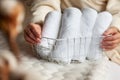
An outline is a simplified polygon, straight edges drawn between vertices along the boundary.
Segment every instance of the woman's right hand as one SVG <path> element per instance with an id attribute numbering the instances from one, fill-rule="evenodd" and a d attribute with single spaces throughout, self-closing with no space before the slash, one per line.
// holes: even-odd
<path id="1" fill-rule="evenodd" d="M 41 36 L 41 26 L 38 24 L 30 23 L 24 30 L 24 37 L 26 41 L 30 44 L 35 44 L 40 42 Z"/>

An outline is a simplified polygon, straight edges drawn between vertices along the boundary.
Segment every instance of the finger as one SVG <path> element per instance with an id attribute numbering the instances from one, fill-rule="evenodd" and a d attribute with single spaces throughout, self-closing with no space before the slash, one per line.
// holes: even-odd
<path id="1" fill-rule="evenodd" d="M 113 41 L 118 39 L 119 41 L 120 39 L 120 34 L 114 34 L 116 35 L 106 37 L 102 40 L 105 41 Z"/>
<path id="2" fill-rule="evenodd" d="M 112 27 L 108 29 L 103 33 L 103 36 L 106 36 L 114 34 L 118 32 L 118 30 L 116 28 Z"/>
<path id="3" fill-rule="evenodd" d="M 105 50 L 111 50 L 117 47 L 117 43 L 116 45 L 110 46 L 103 46 L 101 47 Z"/>
<path id="4" fill-rule="evenodd" d="M 40 26 L 37 24 L 30 23 L 32 24 L 29 25 L 31 25 L 30 29 L 33 33 L 35 36 L 35 37 L 40 38 L 41 38 L 41 26 Z"/>
<path id="5" fill-rule="evenodd" d="M 26 32 L 27 37 L 30 37 L 28 38 L 34 41 L 34 43 L 40 43 L 40 38 L 34 38 L 36 39 L 31 38 L 30 34 Z"/>
<path id="6" fill-rule="evenodd" d="M 35 44 L 34 40 L 30 39 L 25 32 L 24 36 L 25 40 L 29 43 L 31 44 Z"/>
<path id="7" fill-rule="evenodd" d="M 31 38 L 32 40 L 37 41 L 35 37 L 29 29 L 30 28 L 25 29 L 24 33 L 25 32 L 27 35 L 27 36 Z"/>
<path id="8" fill-rule="evenodd" d="M 105 46 L 112 46 L 116 44 L 119 44 L 120 42 L 120 40 L 116 40 L 112 41 L 108 41 L 102 42 L 102 45 Z"/>

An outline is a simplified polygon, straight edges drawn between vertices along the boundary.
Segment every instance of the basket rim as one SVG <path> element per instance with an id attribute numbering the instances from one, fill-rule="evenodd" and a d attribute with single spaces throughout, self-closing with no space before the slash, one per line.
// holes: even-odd
<path id="1" fill-rule="evenodd" d="M 86 37 L 80 36 L 82 37 L 78 37 L 68 38 L 63 38 L 59 39 L 61 38 L 56 39 L 47 37 L 43 37 L 40 39 L 42 39 L 54 40 L 58 41 L 65 40 L 76 39 L 78 39 L 87 38 L 85 39 L 90 38 L 103 38 L 107 36 L 93 36 L 95 37 L 91 36 L 93 37 Z M 110 37 L 110 35 L 108 36 L 106 37 Z"/>

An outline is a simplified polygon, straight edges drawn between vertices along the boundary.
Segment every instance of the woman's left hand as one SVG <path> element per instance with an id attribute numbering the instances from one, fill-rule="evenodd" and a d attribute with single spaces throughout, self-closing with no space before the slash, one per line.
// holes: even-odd
<path id="1" fill-rule="evenodd" d="M 105 31 L 103 35 L 104 36 L 105 36 L 102 41 L 102 45 L 101 46 L 103 49 L 109 51 L 107 50 L 111 50 L 115 48 L 119 45 L 120 41 L 120 34 L 119 30 L 115 27 L 111 27 Z"/>

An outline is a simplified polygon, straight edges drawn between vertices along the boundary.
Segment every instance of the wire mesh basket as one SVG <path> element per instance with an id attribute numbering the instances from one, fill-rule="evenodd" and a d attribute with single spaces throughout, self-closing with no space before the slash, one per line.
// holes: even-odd
<path id="1" fill-rule="evenodd" d="M 103 38 L 103 36 L 99 36 L 101 37 L 83 37 L 75 38 L 59 39 L 55 39 L 44 37 L 41 39 L 41 43 L 34 46 L 35 51 L 43 58 L 60 61 L 66 62 L 70 62 L 76 60 L 81 61 L 79 62 L 83 62 L 85 60 L 94 60 L 102 58 L 104 54 L 103 55 L 103 51 L 100 47 L 100 44 Z"/>

